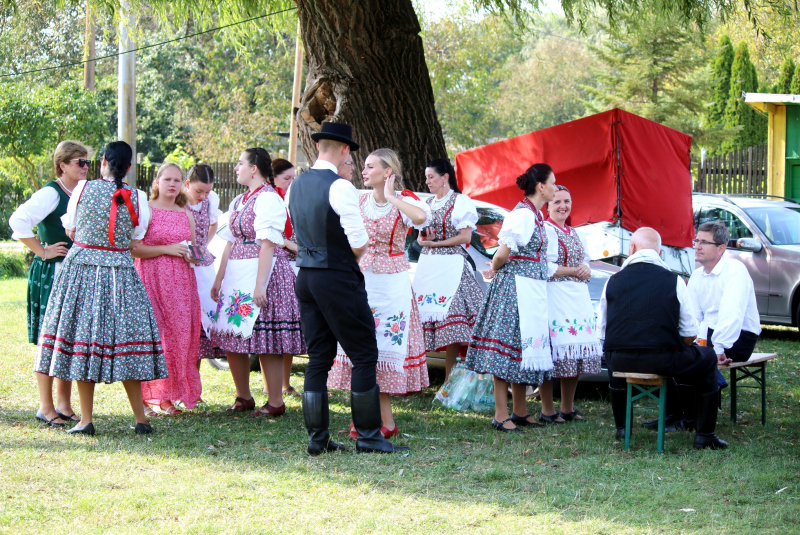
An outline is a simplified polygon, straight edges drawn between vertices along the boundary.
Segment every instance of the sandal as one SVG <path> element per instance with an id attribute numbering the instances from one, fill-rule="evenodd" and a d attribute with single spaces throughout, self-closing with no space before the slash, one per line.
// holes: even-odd
<path id="1" fill-rule="evenodd" d="M 584 421 L 584 419 L 578 412 L 573 410 L 572 412 L 566 413 L 559 411 L 558 415 L 564 420 L 568 422 L 571 421 Z"/>
<path id="2" fill-rule="evenodd" d="M 397 425 L 395 424 L 394 428 L 391 430 L 384 426 L 381 427 L 381 433 L 384 438 L 387 439 L 397 435 L 399 433 L 399 429 Z"/>
<path id="3" fill-rule="evenodd" d="M 159 408 L 164 414 L 172 416 L 178 415 L 184 412 L 180 410 L 171 402 L 167 402 L 170 404 L 165 407 L 164 408 L 163 404 L 159 404 Z"/>
<path id="4" fill-rule="evenodd" d="M 529 413 L 524 416 L 518 416 L 512 412 L 510 419 L 515 425 L 520 426 L 545 427 L 545 425 L 537 422 L 528 420 L 528 418 L 532 418 Z"/>
<path id="5" fill-rule="evenodd" d="M 562 424 L 566 421 L 558 421 L 559 413 L 555 413 L 549 416 L 540 413 L 539 420 L 541 422 L 551 424 Z"/>
<path id="6" fill-rule="evenodd" d="M 59 416 L 58 417 L 65 421 L 79 422 L 80 418 L 74 413 L 70 415 L 66 415 L 58 410 L 57 408 L 55 413 Z"/>
<path id="7" fill-rule="evenodd" d="M 278 407 L 273 407 L 267 403 L 262 406 L 262 408 L 252 413 L 251 416 L 255 417 L 262 416 L 279 416 L 283 415 L 286 411 L 286 407 L 285 403 Z"/>
<path id="8" fill-rule="evenodd" d="M 246 412 L 255 408 L 255 401 L 252 397 L 248 400 L 240 397 L 236 397 L 235 402 L 233 406 L 226 409 L 226 413 L 241 412 Z"/>
<path id="9" fill-rule="evenodd" d="M 509 428 L 505 428 L 504 425 L 507 422 L 511 421 L 511 417 L 503 421 L 499 423 L 496 419 L 492 419 L 491 425 L 497 430 L 501 432 L 514 433 L 524 433 L 525 431 L 519 427 Z"/>
<path id="10" fill-rule="evenodd" d="M 150 406 L 146 404 L 144 406 L 144 412 L 145 416 L 149 418 L 152 417 L 157 417 L 158 413 Z"/>
<path id="11" fill-rule="evenodd" d="M 54 427 L 61 428 L 66 425 L 62 420 L 61 424 L 54 421 L 62 417 L 58 415 L 55 418 L 49 419 L 43 415 L 42 411 L 37 411 L 36 416 L 35 414 L 35 419 L 49 426 Z"/>
<path id="12" fill-rule="evenodd" d="M 295 397 L 301 397 L 301 394 L 293 387 L 291 386 L 283 390 L 283 395 L 287 395 Z"/>

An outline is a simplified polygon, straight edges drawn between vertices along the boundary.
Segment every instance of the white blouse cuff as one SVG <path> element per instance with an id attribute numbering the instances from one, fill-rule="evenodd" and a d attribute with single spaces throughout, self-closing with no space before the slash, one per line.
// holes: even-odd
<path id="1" fill-rule="evenodd" d="M 474 230 L 478 227 L 477 226 L 476 223 L 468 221 L 463 221 L 458 224 L 455 225 L 456 230 L 461 230 L 465 228 L 470 228 Z"/>
<path id="2" fill-rule="evenodd" d="M 518 252 L 518 246 L 516 242 L 511 235 L 506 237 L 498 237 L 498 242 L 502 244 L 507 246 L 512 252 Z"/>
<path id="3" fill-rule="evenodd" d="M 258 230 L 256 233 L 256 240 L 267 240 L 271 242 L 277 246 L 284 245 L 284 239 L 282 233 L 272 228 L 267 228 L 262 230 Z"/>
<path id="4" fill-rule="evenodd" d="M 547 274 L 548 278 L 552 278 L 555 274 L 558 269 L 559 265 L 557 263 L 551 262 L 547 262 Z"/>

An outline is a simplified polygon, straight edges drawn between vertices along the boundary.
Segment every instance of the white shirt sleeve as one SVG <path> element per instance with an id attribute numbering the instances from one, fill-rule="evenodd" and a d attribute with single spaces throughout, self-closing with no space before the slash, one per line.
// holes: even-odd
<path id="1" fill-rule="evenodd" d="M 144 237 L 149 226 L 151 218 L 151 210 L 149 206 L 147 194 L 141 190 L 137 189 L 138 209 L 138 220 L 139 224 L 134 228 L 131 236 L 131 240 L 142 240 Z"/>
<path id="2" fill-rule="evenodd" d="M 367 243 L 369 239 L 359 207 L 359 202 L 358 193 L 354 186 L 348 181 L 344 179 L 339 179 L 334 181 L 329 190 L 329 201 L 331 206 L 334 211 L 340 218 L 340 222 L 347 237 L 351 247 L 355 249 L 362 247 Z"/>
<path id="3" fill-rule="evenodd" d="M 66 213 L 61 218 L 62 224 L 65 230 L 74 230 L 76 226 L 77 212 L 77 207 L 83 190 L 87 182 L 86 180 L 80 180 L 73 190 L 68 204 Z"/>
<path id="4" fill-rule="evenodd" d="M 548 242 L 546 255 L 547 265 L 547 273 L 549 279 L 554 276 L 559 266 L 557 262 L 558 258 L 558 237 L 556 231 L 551 224 L 545 222 L 545 229 Z"/>
<path id="5" fill-rule="evenodd" d="M 31 238 L 35 237 L 33 228 L 57 208 L 60 200 L 58 192 L 53 187 L 44 187 L 34 193 L 29 200 L 18 207 L 13 213 L 9 219 L 9 225 L 13 231 L 12 235 L 12 239 L 17 240 L 24 238 Z"/>
<path id="6" fill-rule="evenodd" d="M 686 284 L 681 277 L 677 277 L 676 288 L 677 298 L 680 304 L 679 325 L 678 325 L 680 337 L 691 337 L 697 335 L 697 324 L 693 312 L 693 307 L 691 303 Z"/>
<path id="7" fill-rule="evenodd" d="M 451 220 L 456 230 L 460 230 L 464 228 L 468 228 L 477 229 L 477 222 L 479 218 L 475 204 L 471 198 L 463 194 L 458 194 L 451 214 Z"/>
<path id="8" fill-rule="evenodd" d="M 277 192 L 262 192 L 257 197 L 254 204 L 255 216 L 254 227 L 256 235 L 256 240 L 268 240 L 278 246 L 282 245 L 284 241 L 282 233 L 285 227 L 287 216 L 286 207 Z"/>
<path id="9" fill-rule="evenodd" d="M 747 310 L 750 294 L 754 292 L 752 280 L 744 264 L 736 260 L 728 259 L 727 264 L 721 273 L 718 287 L 721 291 L 716 325 L 711 326 L 714 330 L 711 341 L 714 345 L 715 351 L 719 354 L 732 347 L 741 334 Z"/>
<path id="10" fill-rule="evenodd" d="M 241 194 L 232 200 L 229 205 L 227 214 L 229 214 L 228 223 L 227 225 L 217 231 L 217 235 L 222 239 L 229 242 L 234 242 L 235 238 L 230 230 L 230 215 L 233 211 L 235 205 L 237 201 L 241 196 Z"/>
<path id="11" fill-rule="evenodd" d="M 219 217 L 222 213 L 219 208 L 220 202 L 220 198 L 213 190 L 209 192 L 208 200 L 209 198 L 209 217 L 210 221 L 209 224 L 212 225 L 218 222 Z"/>
<path id="12" fill-rule="evenodd" d="M 504 244 L 512 251 L 516 252 L 520 246 L 523 246 L 530 242 L 531 238 L 536 227 L 535 215 L 530 210 L 524 209 L 518 209 L 508 213 L 498 234 L 498 242 Z"/>
<path id="13" fill-rule="evenodd" d="M 411 220 L 411 218 L 401 212 L 402 219 L 405 226 L 409 228 L 412 227 L 422 230 L 429 222 L 432 216 L 430 205 L 423 201 L 415 199 L 409 196 L 405 196 L 399 195 L 398 199 L 421 209 L 426 213 L 426 220 L 421 225 L 414 225 Z"/>
<path id="14" fill-rule="evenodd" d="M 607 302 L 606 293 L 608 281 L 604 287 L 598 304 L 597 315 L 597 322 L 595 332 L 599 340 L 604 341 L 607 321 Z"/>

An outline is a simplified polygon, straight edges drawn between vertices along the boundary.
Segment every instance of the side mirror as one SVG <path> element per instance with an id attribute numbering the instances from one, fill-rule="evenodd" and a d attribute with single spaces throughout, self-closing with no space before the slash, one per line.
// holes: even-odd
<path id="1" fill-rule="evenodd" d="M 748 251 L 758 253 L 763 249 L 763 244 L 759 240 L 752 238 L 741 238 L 736 241 L 736 248 L 743 251 Z"/>

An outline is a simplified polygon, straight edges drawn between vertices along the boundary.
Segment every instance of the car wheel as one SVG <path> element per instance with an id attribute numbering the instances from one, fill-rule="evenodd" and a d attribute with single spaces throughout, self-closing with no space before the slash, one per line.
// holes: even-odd
<path id="1" fill-rule="evenodd" d="M 210 358 L 206 360 L 210 366 L 218 370 L 225 371 L 229 371 L 229 366 L 226 358 L 222 357 L 223 358 Z M 250 371 L 260 371 L 260 364 L 258 356 L 253 354 L 249 355 L 250 363 Z"/>

